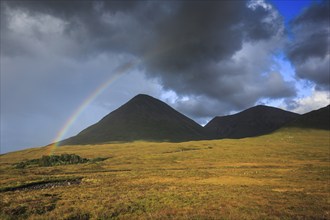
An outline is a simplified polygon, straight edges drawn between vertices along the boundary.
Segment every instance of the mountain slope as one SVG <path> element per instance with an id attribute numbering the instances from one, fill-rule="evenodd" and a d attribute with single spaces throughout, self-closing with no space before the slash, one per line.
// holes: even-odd
<path id="1" fill-rule="evenodd" d="M 330 130 L 330 105 L 327 106 L 307 113 L 306 113 L 302 115 L 284 127 L 291 127 L 306 128 L 319 129 Z"/>
<path id="2" fill-rule="evenodd" d="M 182 141 L 206 139 L 206 135 L 202 126 L 175 110 L 165 103 L 150 96 L 141 94 L 136 96 L 119 108 L 106 116 L 97 123 L 89 127 L 82 131 L 77 135 L 60 142 L 60 145 L 75 144 L 91 144 L 102 143 L 112 141 L 131 141 L 138 140 L 161 141 Z"/>
<path id="3" fill-rule="evenodd" d="M 218 116 L 212 119 L 205 127 L 206 131 L 214 138 L 241 138 L 257 136 L 266 134 L 278 129 L 287 123 L 297 118 L 299 114 L 294 113 L 282 110 L 277 108 L 259 105 L 248 109 L 236 114 L 227 116 Z"/>

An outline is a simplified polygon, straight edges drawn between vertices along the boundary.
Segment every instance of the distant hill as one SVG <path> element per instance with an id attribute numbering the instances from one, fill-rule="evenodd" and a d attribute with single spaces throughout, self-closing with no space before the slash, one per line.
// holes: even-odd
<path id="1" fill-rule="evenodd" d="M 330 105 L 327 106 L 317 110 L 312 111 L 302 115 L 284 127 L 291 127 L 306 128 L 319 129 L 330 130 Z"/>
<path id="2" fill-rule="evenodd" d="M 267 134 L 276 130 L 280 128 L 284 125 L 298 118 L 299 114 L 294 113 L 282 110 L 277 108 L 259 105 L 248 109 L 236 114 L 227 116 L 218 116 L 212 119 L 205 127 L 206 131 L 210 134 L 212 138 L 218 139 L 223 138 L 239 138 L 252 137 Z"/>
<path id="3" fill-rule="evenodd" d="M 226 138 L 241 138 L 258 136 L 270 133 L 280 128 L 291 127 L 322 129 L 330 130 L 330 106 L 301 115 L 276 108 L 261 105 L 253 107 L 236 114 L 227 116 L 218 116 L 212 119 L 204 128 L 189 118 L 175 110 L 165 103 L 148 95 L 141 94 L 136 96 L 119 108 L 109 114 L 95 124 L 85 129 L 75 136 L 59 142 L 59 145 L 71 145 L 96 144 L 116 141 L 123 142 L 140 140 L 149 141 L 159 141 L 180 142 L 194 140 L 219 139 Z"/>
<path id="4" fill-rule="evenodd" d="M 132 141 L 136 140 L 159 141 L 170 141 L 175 142 L 206 139 L 206 134 L 203 127 L 187 117 L 175 110 L 165 103 L 150 96 L 141 94 L 136 96 L 119 108 L 106 116 L 98 122 L 82 131 L 77 135 L 60 142 L 59 145 L 95 144 L 113 141 Z"/>

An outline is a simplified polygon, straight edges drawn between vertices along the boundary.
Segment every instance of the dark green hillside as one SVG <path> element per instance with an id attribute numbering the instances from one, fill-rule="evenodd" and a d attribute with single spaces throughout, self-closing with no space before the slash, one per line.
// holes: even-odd
<path id="1" fill-rule="evenodd" d="M 226 116 L 216 117 L 209 122 L 205 127 L 208 133 L 214 138 L 241 138 L 257 136 L 267 134 L 272 132 L 278 129 L 287 123 L 299 117 L 299 114 L 294 113 L 282 110 L 277 108 L 259 105 L 248 109 L 239 113 L 232 115 Z"/>
<path id="2" fill-rule="evenodd" d="M 160 141 L 182 141 L 206 139 L 206 135 L 202 126 L 175 110 L 165 103 L 150 96 L 141 94 L 136 96 L 128 102 L 116 110 L 110 113 L 97 123 L 89 127 L 82 131 L 77 135 L 61 142 L 60 145 L 75 144 L 93 144 L 114 141 L 133 141 L 137 140 Z"/>
<path id="3" fill-rule="evenodd" d="M 312 111 L 302 115 L 294 121 L 293 122 L 288 124 L 286 127 L 291 127 L 306 128 L 321 129 L 330 130 L 330 105 L 327 106 L 317 110 Z"/>
<path id="4" fill-rule="evenodd" d="M 192 120 L 172 108 L 163 102 L 150 96 L 141 94 L 136 96 L 119 108 L 106 116 L 97 123 L 85 129 L 75 136 L 67 139 L 60 142 L 60 145 L 69 145 L 92 144 L 104 143 L 116 141 L 125 142 L 141 140 L 148 141 L 163 141 L 178 142 L 196 140 L 231 138 L 242 138 L 258 136 L 268 134 L 283 127 L 296 127 L 307 128 L 330 129 L 329 116 L 329 106 L 303 115 L 298 114 L 282 110 L 277 108 L 259 105 L 248 109 L 236 114 L 227 116 L 216 117 L 209 122 L 204 128 Z"/>

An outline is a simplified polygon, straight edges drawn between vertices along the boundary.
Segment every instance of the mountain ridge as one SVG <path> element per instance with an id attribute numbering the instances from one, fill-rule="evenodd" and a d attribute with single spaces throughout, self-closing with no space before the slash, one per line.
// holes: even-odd
<path id="1" fill-rule="evenodd" d="M 211 137 L 215 139 L 230 138 L 241 138 L 258 136 L 270 133 L 278 129 L 282 126 L 298 117 L 299 114 L 283 110 L 278 108 L 267 106 L 262 105 L 258 105 L 232 115 L 222 116 L 216 116 L 207 124 L 203 127 L 211 134 Z"/>
<path id="2" fill-rule="evenodd" d="M 330 105 L 329 105 L 319 109 L 311 111 L 301 115 L 300 117 L 285 126 L 286 127 L 295 127 L 304 128 L 317 129 L 330 130 Z"/>
<path id="3" fill-rule="evenodd" d="M 155 98 L 145 94 L 138 94 L 120 107 L 106 115 L 99 121 L 83 130 L 74 136 L 56 143 L 60 145 L 97 144 L 111 142 L 128 142 L 141 140 L 146 141 L 154 141 L 181 142 L 188 141 L 230 138 L 235 139 L 249 137 L 253 137 L 268 134 L 286 126 L 291 127 L 299 126 L 303 128 L 317 128 L 329 130 L 329 112 L 330 106 L 301 115 L 270 106 L 258 105 L 247 109 L 233 115 L 221 116 L 216 116 L 203 127 L 185 115 L 177 111 L 167 104 Z"/>

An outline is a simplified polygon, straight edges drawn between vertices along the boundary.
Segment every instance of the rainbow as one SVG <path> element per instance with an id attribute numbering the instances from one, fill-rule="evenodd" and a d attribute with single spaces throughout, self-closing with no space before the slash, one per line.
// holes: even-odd
<path id="1" fill-rule="evenodd" d="M 89 95 L 79 107 L 75 110 L 71 116 L 66 122 L 60 131 L 58 132 L 51 145 L 49 154 L 51 155 L 53 154 L 66 133 L 71 126 L 77 119 L 79 116 L 92 101 L 98 96 L 112 83 L 131 69 L 138 64 L 137 60 L 132 60 L 121 65 L 114 70 L 114 72 L 108 80 L 103 83 L 93 91 L 91 95 Z M 150 51 L 143 56 L 141 60 L 147 61 L 152 59 L 158 55 L 174 49 L 178 46 L 177 44 L 172 42 L 170 45 L 166 44 L 158 45 L 158 48 L 152 51 Z"/>
<path id="2" fill-rule="evenodd" d="M 110 78 L 103 83 L 92 92 L 77 109 L 73 112 L 71 116 L 66 122 L 62 128 L 57 134 L 53 141 L 51 142 L 54 143 L 50 145 L 50 155 L 54 154 L 54 153 L 60 142 L 63 138 L 66 133 L 71 126 L 90 103 L 104 91 L 109 85 L 115 81 L 129 70 L 136 65 L 136 61 L 132 61 L 125 63 L 116 68 Z"/>

